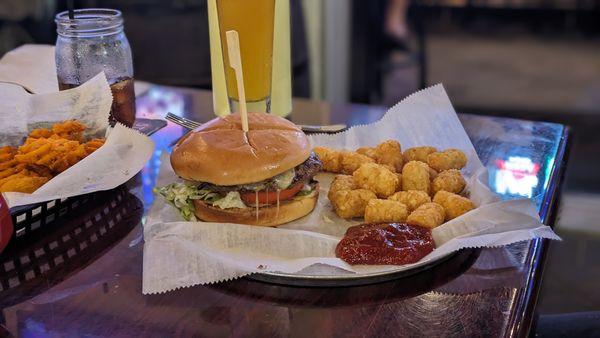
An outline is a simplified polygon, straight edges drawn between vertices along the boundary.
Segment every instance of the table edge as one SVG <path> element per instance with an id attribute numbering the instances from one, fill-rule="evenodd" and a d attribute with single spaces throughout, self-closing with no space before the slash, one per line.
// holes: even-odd
<path id="1" fill-rule="evenodd" d="M 526 276 L 525 286 L 518 291 L 508 322 L 507 330 L 504 336 L 511 337 L 528 337 L 531 329 L 534 318 L 534 312 L 541 284 L 542 275 L 546 257 L 550 241 L 546 239 L 535 239 L 531 243 L 528 249 L 525 264 L 528 268 L 525 272 Z M 548 189 L 545 194 L 541 204 L 540 217 L 543 224 L 553 227 L 554 218 L 552 217 L 560 198 L 559 194 L 565 171 L 567 162 L 570 143 L 570 127 L 562 125 L 563 129 L 559 145 L 557 149 L 554 165 L 550 176 Z"/>

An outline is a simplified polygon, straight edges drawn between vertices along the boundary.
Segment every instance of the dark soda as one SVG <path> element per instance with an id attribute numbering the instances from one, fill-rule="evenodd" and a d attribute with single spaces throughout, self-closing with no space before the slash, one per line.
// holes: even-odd
<path id="1" fill-rule="evenodd" d="M 132 127 L 135 121 L 136 110 L 135 109 L 135 101 L 134 82 L 133 78 L 127 77 L 117 79 L 113 84 L 110 85 L 113 98 L 113 100 L 109 117 L 109 122 L 111 126 L 114 126 L 117 121 L 129 127 Z M 78 84 L 64 83 L 59 82 L 59 90 L 65 90 L 77 87 L 80 85 Z"/>

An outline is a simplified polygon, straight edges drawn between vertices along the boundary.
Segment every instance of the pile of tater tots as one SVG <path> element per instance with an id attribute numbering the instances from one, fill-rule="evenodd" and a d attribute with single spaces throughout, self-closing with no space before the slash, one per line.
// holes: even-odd
<path id="1" fill-rule="evenodd" d="M 474 204 L 464 196 L 466 183 L 460 171 L 467 163 L 467 156 L 458 149 L 439 150 L 434 147 L 425 146 L 410 148 L 402 151 L 400 143 L 394 140 L 388 140 L 372 148 L 360 148 L 354 151 L 337 150 L 318 146 L 314 150 L 321 160 L 325 171 L 340 174 L 334 177 L 328 193 L 328 197 L 337 215 L 346 219 L 361 217 L 368 223 L 391 222 L 404 222 L 428 228 L 434 228 L 475 208 Z"/>

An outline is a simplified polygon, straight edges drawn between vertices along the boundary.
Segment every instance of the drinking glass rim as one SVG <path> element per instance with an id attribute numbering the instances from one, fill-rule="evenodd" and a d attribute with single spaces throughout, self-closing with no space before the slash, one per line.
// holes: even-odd
<path id="1" fill-rule="evenodd" d="M 118 10 L 114 9 L 104 8 L 86 8 L 82 9 L 74 9 L 75 16 L 74 20 L 69 18 L 69 11 L 64 11 L 57 14 L 56 13 L 55 20 L 56 23 L 71 23 L 79 21 L 85 22 L 90 21 L 96 21 L 100 19 L 104 19 L 111 20 L 122 18 L 122 12 Z"/>
<path id="2" fill-rule="evenodd" d="M 60 36 L 71 37 L 93 37 L 101 35 L 109 35 L 118 33 L 122 31 L 123 19 L 121 11 L 114 9 L 96 8 L 75 9 L 75 18 L 70 20 L 68 11 L 64 11 L 55 15 L 55 21 L 57 25 L 57 32 Z"/>

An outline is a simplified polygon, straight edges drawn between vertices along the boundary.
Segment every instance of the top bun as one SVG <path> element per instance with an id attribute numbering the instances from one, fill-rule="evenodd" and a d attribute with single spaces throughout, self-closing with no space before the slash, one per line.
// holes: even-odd
<path id="1" fill-rule="evenodd" d="M 171 155 L 171 164 L 175 172 L 184 179 L 193 181 L 204 182 L 222 186 L 254 183 L 267 179 L 284 172 L 304 162 L 310 155 L 311 149 L 308 139 L 299 127 L 286 119 L 269 114 L 261 113 L 248 113 L 249 132 L 245 134 L 242 129 L 240 114 L 236 113 L 222 117 L 215 118 L 189 133 L 178 142 Z"/>

